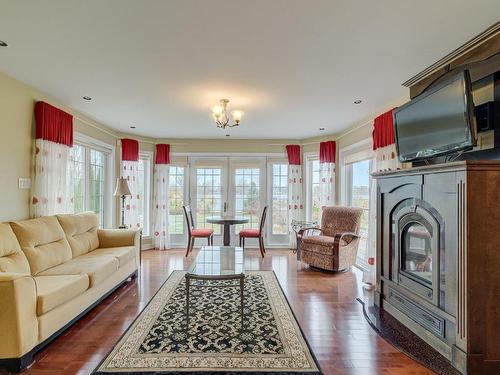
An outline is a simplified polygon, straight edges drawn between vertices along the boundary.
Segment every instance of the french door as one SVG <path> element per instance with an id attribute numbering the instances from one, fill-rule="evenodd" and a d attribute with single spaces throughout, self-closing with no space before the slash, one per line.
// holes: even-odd
<path id="1" fill-rule="evenodd" d="M 259 228 L 260 218 L 266 199 L 266 158 L 222 157 L 194 157 L 190 159 L 191 171 L 190 201 L 193 210 L 196 214 L 195 222 L 198 228 L 210 228 L 214 230 L 214 243 L 222 244 L 222 229 L 220 225 L 207 223 L 207 219 L 212 216 L 233 215 L 246 217 L 250 221 L 246 224 L 231 226 L 231 244 L 236 244 L 239 231 L 244 228 Z"/>

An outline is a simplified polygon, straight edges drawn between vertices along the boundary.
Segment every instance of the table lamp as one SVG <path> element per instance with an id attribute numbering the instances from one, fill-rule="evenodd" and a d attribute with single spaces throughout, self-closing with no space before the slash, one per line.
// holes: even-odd
<path id="1" fill-rule="evenodd" d="M 121 225 L 120 223 L 119 229 L 126 229 L 127 227 L 124 222 L 125 206 L 125 200 L 126 196 L 132 196 L 128 184 L 127 179 L 121 177 L 117 179 L 116 188 L 114 194 L 114 196 L 120 196 L 121 198 Z"/>

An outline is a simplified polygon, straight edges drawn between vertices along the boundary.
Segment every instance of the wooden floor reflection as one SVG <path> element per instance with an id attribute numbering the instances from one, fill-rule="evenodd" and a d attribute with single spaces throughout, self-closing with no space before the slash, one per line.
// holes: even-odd
<path id="1" fill-rule="evenodd" d="M 363 294 L 360 271 L 355 269 L 348 272 L 338 274 L 315 271 L 295 260 L 295 255 L 288 250 L 267 249 L 266 257 L 262 259 L 258 250 L 245 250 L 246 270 L 274 270 L 295 314 L 325 374 L 384 374 L 399 375 L 432 373 L 396 349 L 376 334 L 364 319 L 361 305 L 355 299 Z M 124 285 L 36 356 L 36 363 L 23 374 L 29 375 L 40 374 L 49 375 L 89 374 L 111 349 L 172 271 L 186 269 L 196 252 L 188 258 L 184 258 L 185 250 L 153 251 L 143 251 L 141 275 L 137 279 Z"/>

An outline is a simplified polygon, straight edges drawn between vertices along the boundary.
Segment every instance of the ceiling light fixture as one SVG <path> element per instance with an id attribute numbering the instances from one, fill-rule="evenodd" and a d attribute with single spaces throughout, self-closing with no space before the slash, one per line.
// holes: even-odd
<path id="1" fill-rule="evenodd" d="M 235 124 L 229 125 L 230 119 L 229 114 L 227 110 L 227 105 L 230 101 L 227 99 L 222 99 L 219 101 L 219 105 L 214 106 L 212 109 L 212 114 L 213 118 L 216 123 L 218 128 L 224 129 L 228 127 L 232 127 L 239 126 L 241 119 L 245 113 L 240 110 L 233 110 L 230 114 Z"/>
<path id="2" fill-rule="evenodd" d="M 0 47 L 6 47 L 9 45 L 7 43 L 1 40 L 0 41 Z"/>
<path id="3" fill-rule="evenodd" d="M 82 98 L 87 101 L 91 101 L 93 99 L 91 97 L 87 96 L 83 96 Z"/>
<path id="4" fill-rule="evenodd" d="M 362 102 L 362 100 L 358 100 L 360 99 L 356 100 L 352 103 L 357 104 L 361 104 Z"/>
<path id="5" fill-rule="evenodd" d="M 131 129 L 136 129 L 136 126 L 132 126 L 134 125 L 130 126 Z"/>
<path id="6" fill-rule="evenodd" d="M 227 134 L 224 136 L 229 137 L 230 137 L 230 134 Z"/>
<path id="7" fill-rule="evenodd" d="M 318 129 L 321 131 L 324 131 L 325 129 L 326 128 L 322 127 Z"/>

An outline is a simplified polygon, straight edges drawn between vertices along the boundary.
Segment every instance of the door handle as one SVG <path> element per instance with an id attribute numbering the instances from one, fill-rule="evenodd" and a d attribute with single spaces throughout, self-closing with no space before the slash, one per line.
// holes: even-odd
<path id="1" fill-rule="evenodd" d="M 227 202 L 224 202 L 224 205 L 223 208 L 225 214 L 227 211 Z"/>

